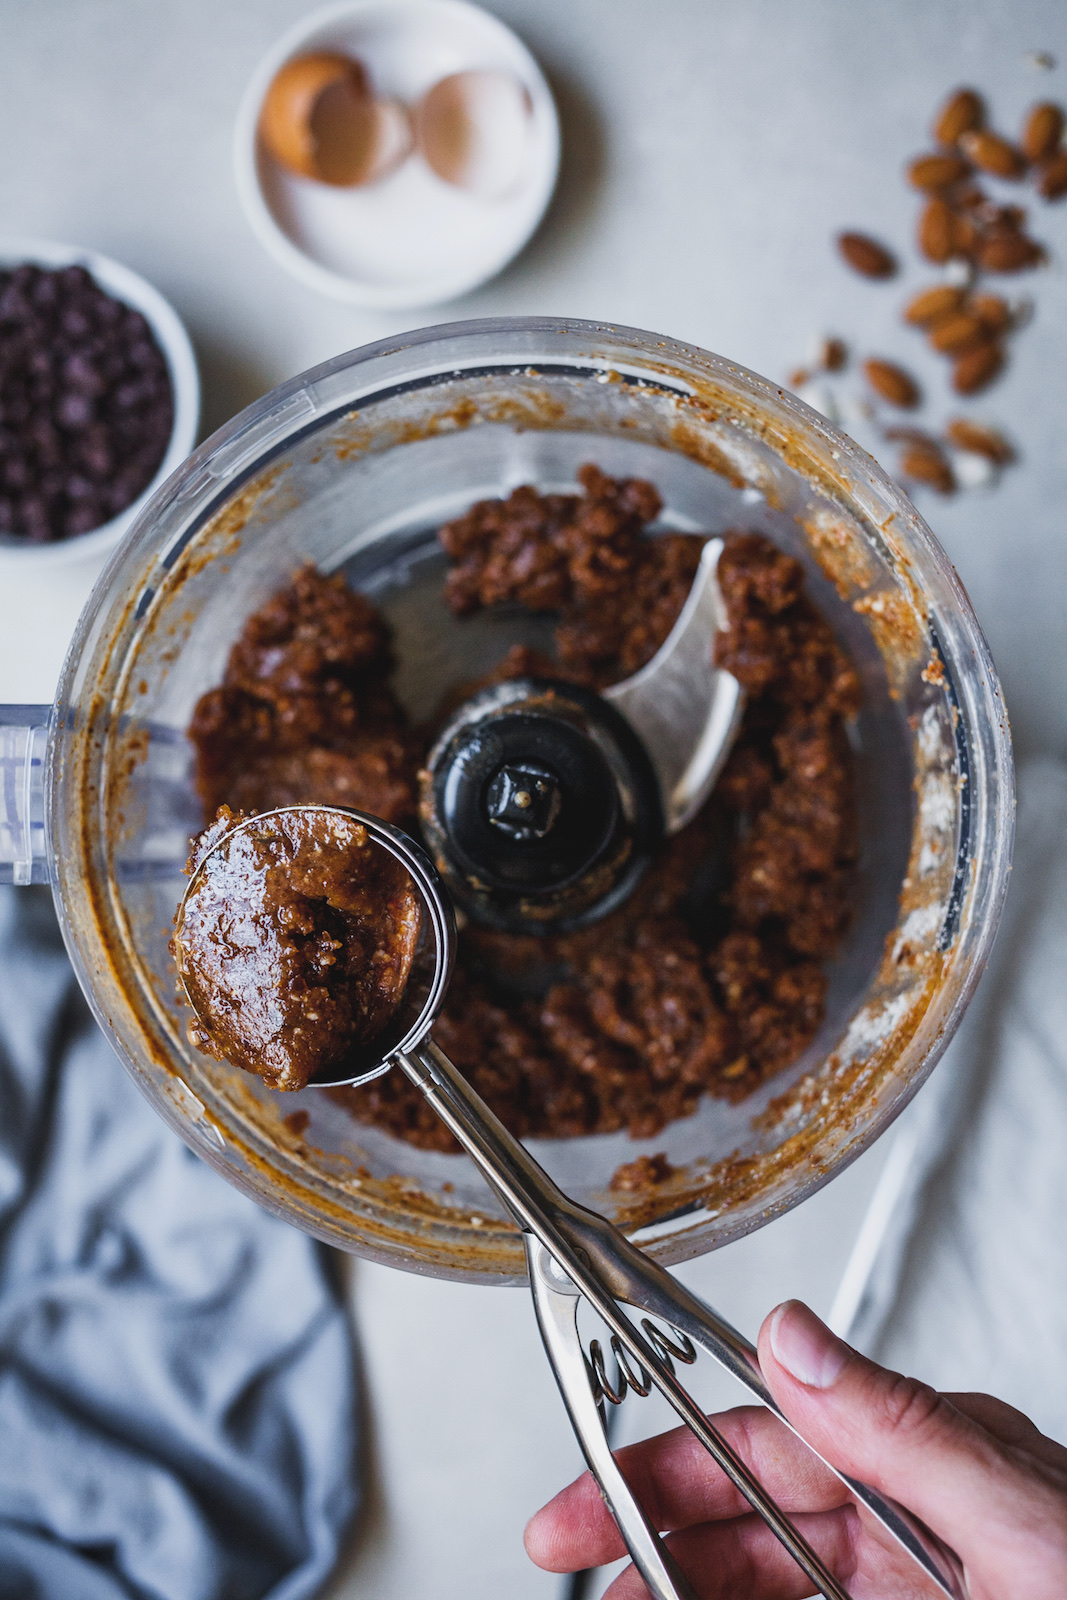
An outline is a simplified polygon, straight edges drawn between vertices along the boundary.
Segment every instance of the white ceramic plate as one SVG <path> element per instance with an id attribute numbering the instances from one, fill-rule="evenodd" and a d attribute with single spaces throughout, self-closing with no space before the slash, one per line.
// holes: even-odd
<path id="1" fill-rule="evenodd" d="M 24 238 L 0 238 L 0 269 L 7 270 L 26 262 L 50 269 L 82 265 L 106 292 L 141 313 L 147 320 L 167 362 L 173 395 L 174 417 L 169 445 L 154 477 L 134 502 L 110 521 L 89 532 L 53 542 L 34 544 L 0 534 L 0 570 L 79 562 L 103 555 L 117 544 L 151 496 L 193 450 L 199 422 L 200 388 L 195 357 L 186 329 L 171 306 L 154 287 L 129 268 L 101 254 L 70 245 Z"/>
<path id="2" fill-rule="evenodd" d="M 497 19 L 463 0 L 349 0 L 312 14 L 282 38 L 257 68 L 242 102 L 236 125 L 234 153 L 237 190 L 254 231 L 271 254 L 297 278 L 331 297 L 372 308 L 407 308 L 443 302 L 463 294 L 500 271 L 525 244 L 541 220 L 554 188 L 559 167 L 559 127 L 555 103 L 539 66 L 521 41 Z M 375 91 L 412 105 L 440 78 L 469 68 L 512 72 L 526 86 L 532 106 L 530 155 L 524 179 L 505 199 L 487 200 L 442 181 L 416 153 L 380 183 L 342 190 L 287 173 L 264 149 L 258 135 L 259 112 L 271 80 L 288 59 L 312 51 L 330 51 L 358 58 L 367 68 Z"/>

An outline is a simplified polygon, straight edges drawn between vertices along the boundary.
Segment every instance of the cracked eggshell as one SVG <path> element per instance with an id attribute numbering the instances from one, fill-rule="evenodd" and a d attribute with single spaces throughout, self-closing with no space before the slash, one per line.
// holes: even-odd
<path id="1" fill-rule="evenodd" d="M 420 153 L 439 178 L 488 200 L 502 199 L 521 184 L 529 168 L 532 127 L 532 101 L 526 86 L 510 72 L 478 69 L 449 74 L 431 87 L 421 99 L 414 113 L 415 141 Z"/>
<path id="2" fill-rule="evenodd" d="M 413 147 L 410 122 L 405 108 L 396 101 L 375 99 L 361 62 L 332 52 L 315 52 L 289 60 L 273 78 L 264 99 L 259 120 L 260 137 L 271 156 L 287 170 L 299 176 L 338 187 L 352 187 L 377 181 L 396 168 Z"/>

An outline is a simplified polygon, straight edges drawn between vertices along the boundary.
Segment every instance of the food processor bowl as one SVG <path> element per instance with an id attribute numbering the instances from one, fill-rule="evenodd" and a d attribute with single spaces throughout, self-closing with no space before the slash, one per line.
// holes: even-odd
<path id="1" fill-rule="evenodd" d="M 966 596 L 948 560 L 907 498 L 859 448 L 781 388 L 701 349 L 637 330 L 565 319 L 501 319 L 430 328 L 341 356 L 272 391 L 200 447 L 147 506 L 95 588 L 70 649 L 46 737 L 31 710 L 1 728 L 5 810 L 0 845 L 9 878 L 50 877 L 67 945 L 87 997 L 122 1059 L 157 1110 L 206 1161 L 268 1208 L 332 1245 L 411 1270 L 469 1281 L 515 1283 L 527 1277 L 520 1235 L 465 1157 L 417 1149 L 377 1127 L 361 1125 L 319 1089 L 279 1095 L 251 1076 L 201 1055 L 189 1042 L 168 942 L 190 836 L 202 823 L 186 730 L 199 695 L 218 682 L 244 620 L 306 562 L 344 572 L 382 607 L 396 635 L 396 690 L 413 720 L 427 719 L 446 687 L 487 672 L 513 642 L 546 643 L 547 619 L 503 612 L 456 620 L 445 605 L 436 527 L 477 500 L 530 482 L 542 490 L 571 489 L 586 460 L 611 474 L 648 476 L 663 495 L 662 527 L 716 533 L 729 528 L 760 530 L 803 562 L 811 594 L 862 674 L 864 702 L 852 725 L 861 845 L 850 930 L 830 967 L 826 1019 L 795 1064 L 735 1105 L 706 1095 L 694 1114 L 641 1141 L 623 1132 L 529 1143 L 561 1188 L 627 1229 L 661 1263 L 678 1262 L 745 1234 L 807 1197 L 868 1146 L 910 1100 L 946 1046 L 987 960 L 1006 886 L 1014 818 L 1010 738 L 994 666 Z M 667 1181 L 634 1193 L 609 1187 L 619 1165 L 662 1151 L 673 1169 Z"/>

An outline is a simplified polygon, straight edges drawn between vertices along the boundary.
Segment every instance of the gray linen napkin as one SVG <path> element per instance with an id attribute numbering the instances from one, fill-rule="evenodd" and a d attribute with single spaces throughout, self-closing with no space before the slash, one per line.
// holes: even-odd
<path id="1" fill-rule="evenodd" d="M 943 1389 L 990 1391 L 1025 1411 L 1050 1436 L 1067 1441 L 1067 980 L 1067 765 L 1043 758 L 1020 772 L 1017 848 L 1004 919 L 988 971 L 945 1059 L 902 1118 L 836 1309 L 835 1324 L 854 1343 L 888 1366 L 910 1372 Z"/>
<path id="2" fill-rule="evenodd" d="M 197 1159 L 150 1110 L 93 1022 L 74 982 L 46 891 L 0 890 L 0 1600 L 299 1600 L 314 1593 L 328 1575 L 357 1502 L 354 1362 L 350 1334 L 324 1249 L 256 1207 Z"/>

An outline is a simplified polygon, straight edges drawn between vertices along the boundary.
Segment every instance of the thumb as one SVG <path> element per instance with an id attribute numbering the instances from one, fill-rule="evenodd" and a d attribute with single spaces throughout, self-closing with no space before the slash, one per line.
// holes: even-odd
<path id="1" fill-rule="evenodd" d="M 840 1469 L 900 1501 L 957 1550 L 971 1570 L 993 1579 L 1030 1539 L 1047 1546 L 1051 1525 L 1063 1540 L 1064 1498 L 1026 1453 L 1004 1445 L 929 1386 L 885 1369 L 860 1355 L 836 1336 L 803 1304 L 793 1300 L 778 1307 L 764 1322 L 759 1341 L 760 1368 L 777 1402 L 804 1439 Z"/>

